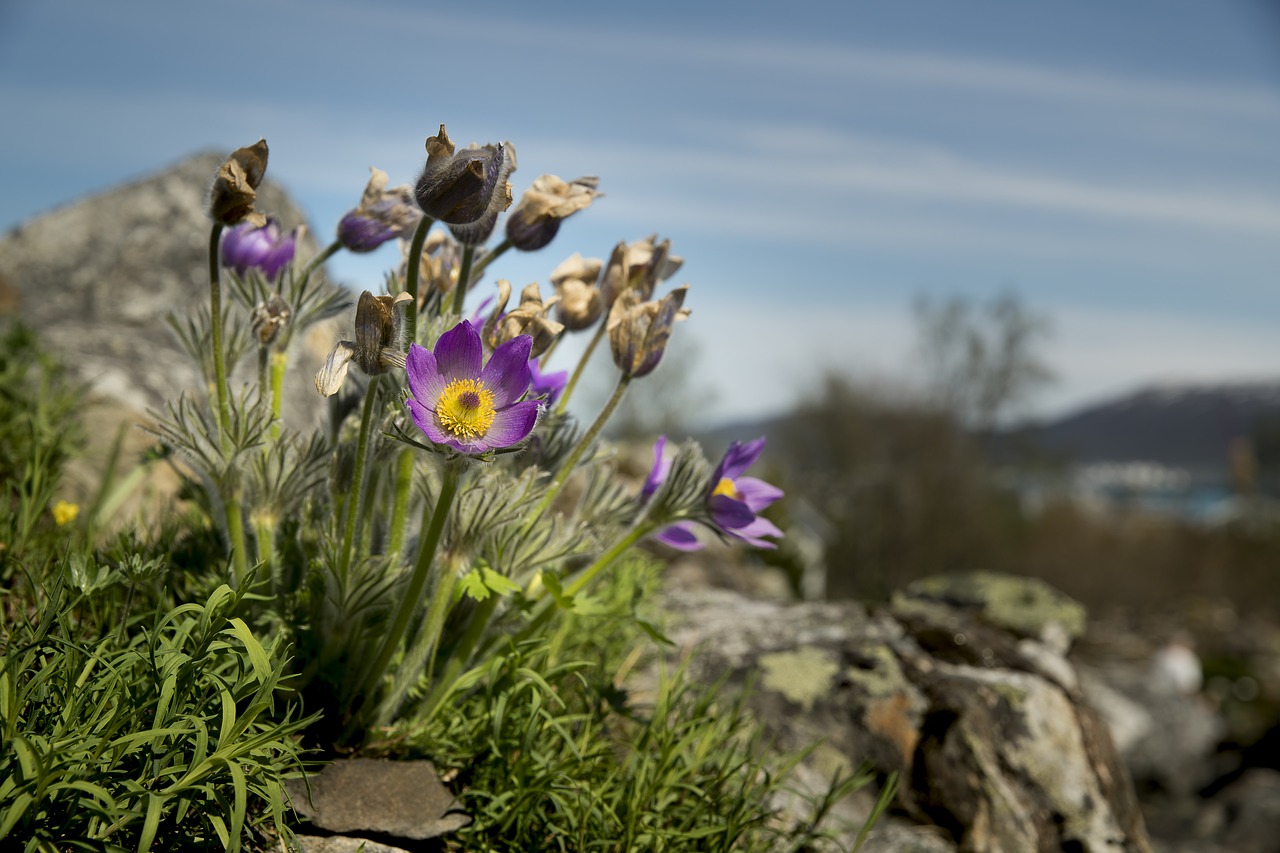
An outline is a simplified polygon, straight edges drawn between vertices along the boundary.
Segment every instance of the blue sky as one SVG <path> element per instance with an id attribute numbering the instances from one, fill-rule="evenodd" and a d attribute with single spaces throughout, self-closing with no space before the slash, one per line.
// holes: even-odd
<path id="1" fill-rule="evenodd" d="M 413 182 L 424 158 L 423 141 L 444 121 L 457 142 L 511 140 L 518 150 L 517 195 L 540 174 L 599 175 L 606 197 L 572 220 L 543 253 L 504 258 L 493 272 L 519 286 L 539 280 L 572 251 L 605 257 L 614 243 L 658 232 L 684 257 L 693 318 L 676 332 L 696 343 L 696 384 L 716 390 L 692 417 L 711 420 L 777 413 L 833 369 L 884 379 L 914 376 L 911 299 L 918 294 L 983 298 L 1009 288 L 1055 324 L 1045 352 L 1060 380 L 1037 399 L 1033 411 L 1051 414 L 1152 381 L 1280 377 L 1280 4 L 1261 0 L 1078 0 L 1069 3 L 981 0 L 853 0 L 819 3 L 530 3 L 442 4 L 404 0 L 187 3 L 0 2 L 0 228 L 210 148 L 228 150 L 265 136 L 271 147 L 270 175 L 296 195 L 323 240 L 358 197 L 372 164 L 389 171 L 393 183 Z M 330 269 L 355 286 L 377 287 L 390 250 L 369 258 L 339 257 Z"/>

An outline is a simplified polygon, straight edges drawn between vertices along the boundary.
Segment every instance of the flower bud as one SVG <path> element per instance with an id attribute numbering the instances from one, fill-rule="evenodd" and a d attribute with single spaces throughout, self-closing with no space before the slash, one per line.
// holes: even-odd
<path id="1" fill-rule="evenodd" d="M 291 317 L 291 311 L 288 305 L 282 298 L 279 293 L 273 292 L 265 302 L 259 302 L 251 314 L 251 328 L 258 339 L 260 345 L 264 347 L 271 345 L 275 340 L 282 329 L 286 327 Z"/>
<path id="2" fill-rule="evenodd" d="M 253 145 L 236 149 L 217 171 L 210 191 L 209 210 L 212 219 L 223 225 L 235 225 L 244 220 L 258 227 L 265 224 L 265 217 L 253 209 L 257 188 L 264 178 L 268 159 L 268 146 L 263 138 Z"/>
<path id="3" fill-rule="evenodd" d="M 412 188 L 405 184 L 387 190 L 388 174 L 381 170 L 371 166 L 371 176 L 358 206 L 343 216 L 337 227 L 337 238 L 349 251 L 360 253 L 371 252 L 393 237 L 409 238 L 421 220 L 422 212 L 415 204 Z"/>
<path id="4" fill-rule="evenodd" d="M 564 329 L 563 325 L 547 318 L 545 313 L 559 301 L 559 296 L 552 297 L 548 302 L 543 303 L 538 285 L 534 283 L 527 286 L 522 292 L 520 305 L 509 313 L 504 313 L 511 294 L 511 284 L 505 280 L 499 280 L 497 284 L 499 289 L 498 304 L 484 324 L 482 339 L 491 350 L 495 350 L 504 343 L 521 335 L 529 335 L 533 341 L 530 358 L 536 358 L 545 352 Z"/>
<path id="5" fill-rule="evenodd" d="M 506 220 L 506 237 L 515 248 L 524 251 L 535 251 L 548 245 L 557 233 L 562 221 L 574 213 L 586 209 L 599 194 L 597 190 L 599 179 L 595 177 L 581 177 L 567 183 L 555 175 L 548 174 L 537 178 Z"/>
<path id="6" fill-rule="evenodd" d="M 476 222 L 491 211 L 500 212 L 509 208 L 513 194 L 507 178 L 516 167 L 514 150 L 510 143 L 491 144 L 482 147 L 473 145 L 456 152 L 443 123 L 438 134 L 426 141 L 428 159 L 414 191 L 417 203 L 426 214 L 447 224 L 462 225 Z"/>
<path id="7" fill-rule="evenodd" d="M 316 389 L 324 396 L 331 396 L 339 390 L 348 372 L 349 363 L 353 361 L 367 375 L 374 376 L 405 365 L 403 314 L 402 305 L 413 299 L 406 291 L 394 296 L 387 295 L 377 296 L 366 290 L 361 293 L 357 306 L 355 325 L 355 341 L 339 341 L 315 376 Z"/>
<path id="8" fill-rule="evenodd" d="M 256 226 L 247 220 L 223 234 L 221 248 L 222 263 L 243 277 L 251 267 L 261 270 L 268 280 L 275 280 L 283 267 L 293 260 L 297 242 L 305 226 L 300 226 L 283 235 L 278 220 L 269 216 L 262 226 Z"/>
<path id="9" fill-rule="evenodd" d="M 604 311 L 604 298 L 595 284 L 604 263 L 599 259 L 584 259 L 578 252 L 554 269 L 550 276 L 552 283 L 560 297 L 557 316 L 566 329 L 576 331 L 588 328 L 596 323 Z"/>
<path id="10" fill-rule="evenodd" d="M 662 300 L 642 302 L 638 291 L 630 289 L 623 292 L 612 305 L 606 326 L 615 363 L 626 377 L 643 377 L 656 368 L 665 352 L 674 322 L 687 318 L 689 311 L 681 307 L 689 286 L 685 285 L 671 291 Z"/>

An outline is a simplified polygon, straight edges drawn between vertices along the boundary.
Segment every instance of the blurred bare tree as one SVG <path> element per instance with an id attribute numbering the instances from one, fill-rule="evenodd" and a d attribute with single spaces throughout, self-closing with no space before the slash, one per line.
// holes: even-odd
<path id="1" fill-rule="evenodd" d="M 918 340 L 917 348 L 924 367 L 927 387 L 931 399 L 980 436 L 987 436 L 1007 416 L 1013 413 L 1036 392 L 1055 377 L 1039 352 L 1052 326 L 1046 316 L 1028 310 L 1014 292 L 1005 292 L 984 303 L 958 294 L 944 299 L 921 295 L 914 303 Z"/>

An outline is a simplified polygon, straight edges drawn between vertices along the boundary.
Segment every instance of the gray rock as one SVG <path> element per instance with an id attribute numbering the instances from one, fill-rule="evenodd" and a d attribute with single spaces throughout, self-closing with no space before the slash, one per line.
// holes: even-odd
<path id="1" fill-rule="evenodd" d="M 727 672 L 739 681 L 756 680 L 752 708 L 783 750 L 796 750 L 820 738 L 825 745 L 810 760 L 856 766 L 869 760 L 880 774 L 898 773 L 901 781 L 895 810 L 911 819 L 890 818 L 874 830 L 872 850 L 1059 851 L 1147 851 L 1151 849 L 1130 781 L 1102 718 L 1082 701 L 1076 673 L 1064 653 L 1084 626 L 1082 607 L 1038 581 L 977 574 L 922 582 L 899 594 L 884 612 L 871 612 L 856 603 L 792 604 L 751 600 L 726 590 L 670 589 L 667 598 L 675 617 L 668 633 L 707 681 Z M 832 819 L 851 828 L 841 841 L 850 844 L 871 803 L 865 794 L 840 805 Z M 830 772 L 817 771 L 810 778 L 830 779 Z"/>
<path id="2" fill-rule="evenodd" d="M 338 761 L 309 776 L 307 782 L 290 782 L 289 793 L 295 810 L 319 828 L 337 833 L 369 832 L 409 839 L 427 839 L 458 830 L 471 822 L 469 817 L 456 811 L 456 800 L 440 781 L 430 761 L 352 759 Z"/>
<path id="3" fill-rule="evenodd" d="M 185 318 L 209 302 L 208 247 L 211 225 L 204 208 L 212 176 L 226 153 L 194 156 L 162 172 L 38 216 L 0 238 L 0 313 L 15 315 L 40 332 L 44 345 L 56 352 L 95 393 L 119 402 L 134 412 L 160 408 L 181 391 L 199 387 L 197 372 L 164 320 L 167 311 Z M 317 335 L 292 358 L 286 380 L 285 419 L 299 428 L 316 422 L 323 408 L 311 380 L 333 340 L 337 327 L 315 327 Z M 258 209 L 278 217 L 285 229 L 304 223 L 303 216 L 286 194 L 268 178 L 259 190 Z M 318 247 L 308 231 L 297 253 L 302 259 L 314 256 Z M 233 378 L 233 387 L 250 380 L 254 365 L 246 363 Z M 229 284 L 223 283 L 224 305 L 232 301 Z M 353 187 L 353 204 L 361 188 Z"/>

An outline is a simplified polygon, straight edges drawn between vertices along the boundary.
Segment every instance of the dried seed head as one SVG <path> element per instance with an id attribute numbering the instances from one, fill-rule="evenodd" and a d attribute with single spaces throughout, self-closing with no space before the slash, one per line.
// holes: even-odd
<path id="1" fill-rule="evenodd" d="M 277 338 L 281 330 L 287 326 L 291 316 L 291 310 L 279 293 L 273 292 L 265 302 L 259 302 L 253 311 L 251 317 L 251 328 L 258 340 L 260 345 L 264 347 L 271 345 Z"/>
<path id="2" fill-rule="evenodd" d="M 486 321 L 481 335 L 484 342 L 491 350 L 495 350 L 504 343 L 521 335 L 529 335 L 533 340 L 530 357 L 536 358 L 546 351 L 565 327 L 561 324 L 547 318 L 546 314 L 559 300 L 560 296 L 554 296 L 545 303 L 541 299 L 539 286 L 534 282 L 523 289 L 519 306 L 508 313 L 504 311 L 511 295 L 511 284 L 505 280 L 498 280 L 499 295 L 497 305 Z"/>
<path id="3" fill-rule="evenodd" d="M 567 183 L 553 174 L 537 178 L 508 218 L 506 224 L 506 237 L 515 248 L 524 251 L 535 251 L 548 245 L 557 233 L 561 222 L 571 215 L 590 206 L 593 200 L 601 194 L 596 191 L 600 180 L 596 177 L 581 177 Z"/>
<path id="4" fill-rule="evenodd" d="M 381 170 L 371 166 L 371 176 L 358 206 L 343 216 L 337 227 L 337 239 L 350 251 L 360 253 L 371 252 L 394 237 L 409 238 L 421 219 L 422 213 L 415 203 L 412 188 L 405 184 L 387 190 L 388 174 Z"/>
<path id="5" fill-rule="evenodd" d="M 476 222 L 492 211 L 496 221 L 496 213 L 508 209 L 512 200 L 512 189 L 507 179 L 516 166 L 514 149 L 509 142 L 482 146 L 472 145 L 457 152 L 442 123 L 438 135 L 428 139 L 426 143 L 428 158 L 415 189 L 415 197 L 422 210 L 434 218 L 451 225 L 464 225 Z"/>
<path id="6" fill-rule="evenodd" d="M 253 209 L 257 189 L 264 178 L 268 159 L 268 147 L 264 138 L 253 145 L 236 149 L 217 171 L 210 191 L 209 212 L 214 221 L 226 225 L 236 225 L 244 220 L 258 226 L 266 225 L 265 216 Z"/>
<path id="7" fill-rule="evenodd" d="M 363 291 L 358 299 L 355 326 L 355 341 L 340 341 L 330 353 L 315 379 L 316 388 L 323 396 L 331 396 L 340 389 L 352 360 L 367 375 L 376 375 L 405 366 L 403 316 L 403 306 L 413 298 L 405 291 L 395 296 L 374 296 L 370 291 Z"/>
<path id="8" fill-rule="evenodd" d="M 629 289 L 619 296 L 610 311 L 606 326 L 615 363 L 626 377 L 640 377 L 648 374 L 659 364 L 667 346 L 674 323 L 687 318 L 689 311 L 681 307 L 689 286 L 685 285 L 675 289 L 658 301 L 642 302 L 638 291 Z"/>

